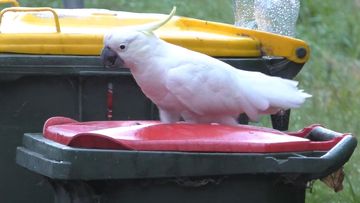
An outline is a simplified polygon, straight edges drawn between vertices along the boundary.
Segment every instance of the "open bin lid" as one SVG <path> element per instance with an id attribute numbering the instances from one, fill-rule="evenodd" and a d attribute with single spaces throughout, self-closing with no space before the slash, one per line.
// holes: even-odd
<path id="1" fill-rule="evenodd" d="M 64 9 L 13 7 L 2 10 L 0 14 L 0 52 L 9 53 L 49 54 L 68 55 L 99 55 L 103 44 L 103 34 L 111 29 L 123 26 L 136 25 L 156 21 L 165 17 L 165 15 L 159 14 L 136 13 L 106 10 L 104 9 Z M 189 18 L 174 16 L 171 21 L 156 31 L 156 34 L 161 38 L 171 43 L 212 56 L 219 57 L 260 57 L 264 54 L 268 56 L 284 57 L 291 61 L 298 63 L 304 63 L 308 60 L 309 54 L 309 46 L 303 41 L 288 37 L 265 32 L 258 31 L 241 28 L 226 24 L 200 20 Z M 302 53 L 299 55 L 300 48 Z"/>
<path id="2" fill-rule="evenodd" d="M 113 149 L 128 150 L 151 151 L 216 152 L 259 153 L 299 152 L 314 151 L 328 151 L 349 134 L 338 134 L 333 137 L 325 139 L 319 138 L 313 138 L 308 134 L 321 126 L 313 125 L 298 132 L 288 133 L 281 132 L 273 129 L 245 125 L 229 126 L 214 124 L 189 124 L 185 123 L 165 124 L 154 121 L 104 121 L 78 122 L 69 118 L 59 117 L 53 117 L 46 122 L 43 131 L 44 137 L 59 143 L 70 146 L 80 148 Z"/>
<path id="3" fill-rule="evenodd" d="M 316 125 L 305 128 L 299 132 L 287 133 L 262 128 L 246 126 L 232 127 L 216 125 L 203 125 L 179 123 L 175 124 L 164 124 L 154 121 L 130 121 L 78 122 L 68 118 L 60 117 L 49 118 L 45 124 L 43 134 L 35 133 L 24 135 L 22 146 L 18 146 L 16 159 L 18 164 L 38 173 L 54 179 L 99 180 L 188 177 L 197 176 L 218 176 L 242 174 L 272 174 L 291 175 L 292 178 L 304 181 L 324 177 L 338 169 L 349 159 L 357 144 L 355 137 L 349 134 L 338 133 Z M 289 153 L 281 148 L 292 145 Z M 242 141 L 238 137 L 243 136 L 249 138 Z M 270 151 L 265 153 L 256 153 L 256 151 Z M 181 138 L 180 134 L 186 136 L 187 140 Z M 221 136 L 229 133 L 231 136 Z M 307 146 L 301 149 L 300 145 Z M 250 147 L 245 147 L 245 142 Z M 250 134 L 254 138 L 250 140 Z M 224 148 L 229 146 L 230 150 Z M 104 165 L 108 167 L 98 167 Z"/>

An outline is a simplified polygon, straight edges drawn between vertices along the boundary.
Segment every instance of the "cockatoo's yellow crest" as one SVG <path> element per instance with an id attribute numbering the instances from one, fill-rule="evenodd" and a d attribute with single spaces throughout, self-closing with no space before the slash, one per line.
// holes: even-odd
<path id="1" fill-rule="evenodd" d="M 176 6 L 174 6 L 172 10 L 166 19 L 165 19 L 161 21 L 147 24 L 143 25 L 136 26 L 135 29 L 136 30 L 142 32 L 146 34 L 152 34 L 154 33 L 152 32 L 156 30 L 168 22 L 174 15 L 176 11 Z"/>

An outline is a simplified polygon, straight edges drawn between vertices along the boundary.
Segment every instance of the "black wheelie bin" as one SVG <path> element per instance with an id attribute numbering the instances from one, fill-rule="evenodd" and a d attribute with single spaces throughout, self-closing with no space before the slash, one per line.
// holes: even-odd
<path id="1" fill-rule="evenodd" d="M 8 184 L 0 184 L 0 202 L 22 202 L 30 199 L 36 202 L 47 202 L 52 200 L 51 187 L 41 174 L 31 173 L 14 164 L 15 148 L 20 145 L 24 132 L 39 132 L 46 120 L 51 117 L 60 115 L 81 121 L 100 120 L 158 120 L 157 109 L 141 92 L 127 69 L 107 70 L 101 63 L 99 57 L 102 46 L 103 34 L 110 29 L 121 26 L 140 24 L 162 19 L 165 15 L 157 14 L 133 13 L 100 9 L 13 8 L 3 9 L 0 14 L 0 89 L 1 120 L 0 139 L 0 158 L 4 163 L 0 169 L 0 182 Z M 297 39 L 264 32 L 239 28 L 231 25 L 176 16 L 167 24 L 155 33 L 164 40 L 215 57 L 240 69 L 262 72 L 269 75 L 292 78 L 299 72 L 309 57 L 310 51 L 309 46 L 303 41 Z M 286 115 L 273 115 L 273 127 L 284 131 L 288 125 L 288 111 Z M 246 124 L 246 118 L 240 121 Z"/>

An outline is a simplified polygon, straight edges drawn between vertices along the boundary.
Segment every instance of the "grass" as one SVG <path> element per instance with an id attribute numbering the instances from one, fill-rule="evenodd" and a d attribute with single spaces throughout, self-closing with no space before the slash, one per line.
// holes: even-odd
<path id="1" fill-rule="evenodd" d="M 359 15 L 360 0 L 339 1 L 335 0 L 301 0 L 301 6 L 300 15 L 297 27 L 297 37 L 308 42 L 312 49 L 311 58 L 296 79 L 300 81 L 301 87 L 314 96 L 300 109 L 292 111 L 291 124 L 291 130 L 296 130 L 313 123 L 319 123 L 331 129 L 341 132 L 351 132 L 357 136 L 360 132 L 360 82 L 360 34 Z M 233 23 L 232 4 L 231 0 L 159 0 L 155 1 L 141 0 L 109 0 L 105 1 L 93 0 L 85 0 L 86 7 L 95 7 L 138 12 L 151 12 L 168 13 L 173 5 L 177 5 L 177 15 L 185 16 L 228 23 Z M 318 180 L 307 194 L 307 203 L 319 203 L 323 202 L 334 203 L 360 202 L 360 180 L 360 153 L 357 149 L 350 161 L 345 167 L 346 177 L 344 184 L 344 191 L 336 194 L 326 187 Z M 24 6 L 45 6 L 60 7 L 62 1 L 20 0 L 19 2 Z"/>
<path id="2" fill-rule="evenodd" d="M 359 98 L 360 92 L 359 82 L 360 76 L 360 36 L 360 27 L 358 23 L 360 16 L 356 9 L 360 8 L 359 1 L 348 1 L 345 3 L 338 1 L 302 1 L 302 7 L 299 21 L 298 32 L 298 36 L 308 42 L 312 48 L 312 57 L 298 77 L 303 87 L 315 96 L 300 110 L 293 114 L 293 122 L 296 128 L 308 123 L 320 123 L 331 129 L 341 132 L 351 132 L 357 135 L 360 133 L 359 117 L 360 113 L 360 102 Z M 347 176 L 344 183 L 344 191 L 339 193 L 335 193 L 324 187 L 322 183 L 318 182 L 314 185 L 313 192 L 307 194 L 307 202 L 329 202 L 333 203 L 338 202 L 360 202 L 360 196 L 356 196 L 360 191 L 359 185 L 360 181 L 360 157 L 359 150 L 356 150 L 351 160 L 345 167 L 345 171 Z"/>

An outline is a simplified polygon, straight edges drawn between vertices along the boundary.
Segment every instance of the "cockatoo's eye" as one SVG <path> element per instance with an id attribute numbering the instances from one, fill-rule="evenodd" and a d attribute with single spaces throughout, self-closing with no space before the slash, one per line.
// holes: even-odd
<path id="1" fill-rule="evenodd" d="M 122 44 L 118 47 L 122 50 L 125 50 L 126 46 L 123 44 Z"/>

